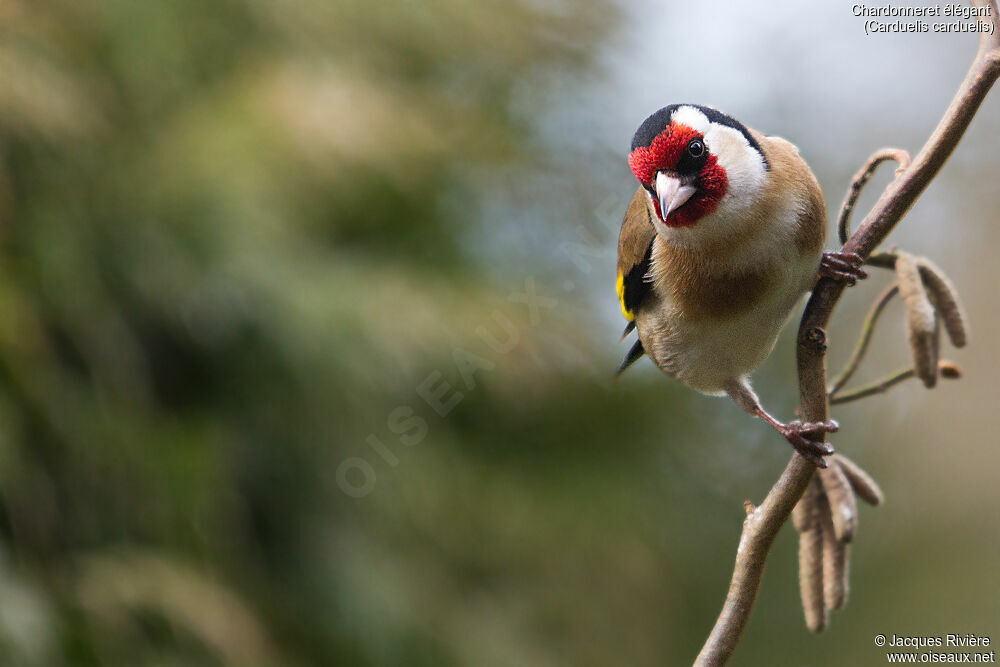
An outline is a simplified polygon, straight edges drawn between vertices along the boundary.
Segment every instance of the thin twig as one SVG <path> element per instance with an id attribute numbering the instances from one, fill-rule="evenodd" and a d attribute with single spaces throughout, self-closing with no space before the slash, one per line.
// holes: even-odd
<path id="1" fill-rule="evenodd" d="M 939 171 L 958 143 L 990 89 L 1000 75 L 1000 32 L 997 28 L 998 0 L 974 0 L 975 6 L 989 6 L 989 22 L 989 32 L 980 33 L 980 47 L 967 75 L 938 125 L 910 165 L 890 183 L 853 236 L 845 244 L 842 250 L 868 257 L 887 236 Z M 779 531 L 813 478 L 816 468 L 800 455 L 795 454 L 763 502 L 745 520 L 729 592 L 717 621 L 695 662 L 696 667 L 724 666 L 735 649 L 745 628 L 757 594 L 766 558 Z M 844 284 L 822 278 L 813 290 L 800 324 L 798 338 L 798 370 L 802 419 L 809 421 L 825 421 L 828 417 L 825 363 L 826 327 L 844 288 Z"/>
<path id="2" fill-rule="evenodd" d="M 830 405 L 837 405 L 846 403 L 883 393 L 895 386 L 918 375 L 914 368 L 908 368 L 897 371 L 881 380 L 844 393 L 830 396 Z M 948 379 L 958 379 L 960 375 L 960 370 L 952 361 L 942 360 L 937 363 L 939 376 Z"/>
<path id="3" fill-rule="evenodd" d="M 906 368 L 898 371 L 879 381 L 845 393 L 830 397 L 830 405 L 837 405 L 842 404 L 885 392 L 894 386 L 907 380 L 916 377 L 916 371 L 912 368 Z"/>
<path id="4" fill-rule="evenodd" d="M 877 297 L 864 321 L 858 341 L 847 364 L 834 381 L 828 393 L 832 402 L 834 397 L 839 391 L 851 378 L 863 359 L 866 353 L 874 333 L 879 317 L 889 303 L 899 292 L 898 284 L 894 283 Z"/>
<path id="5" fill-rule="evenodd" d="M 871 155 L 865 165 L 855 174 L 841 207 L 838 222 L 838 231 L 841 244 L 845 244 L 850 236 L 850 219 L 858 199 L 863 189 L 878 167 L 885 161 L 894 160 L 898 165 L 896 171 L 897 176 L 910 165 L 910 156 L 908 152 L 902 149 L 894 148 L 881 148 Z"/>

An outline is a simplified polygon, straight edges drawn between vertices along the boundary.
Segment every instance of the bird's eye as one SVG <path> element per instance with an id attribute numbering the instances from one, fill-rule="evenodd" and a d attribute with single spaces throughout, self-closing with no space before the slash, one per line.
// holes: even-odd
<path id="1" fill-rule="evenodd" d="M 694 158 L 699 158 L 705 153 L 705 145 L 700 139 L 692 139 L 687 146 L 687 151 L 690 156 Z"/>

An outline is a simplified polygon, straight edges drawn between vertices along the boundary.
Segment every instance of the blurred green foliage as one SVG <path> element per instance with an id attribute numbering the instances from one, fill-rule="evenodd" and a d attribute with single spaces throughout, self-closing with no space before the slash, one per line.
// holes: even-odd
<path id="1" fill-rule="evenodd" d="M 476 233 L 475 170 L 513 163 L 531 153 L 534 136 L 510 108 L 515 88 L 549 68 L 565 72 L 588 65 L 584 45 L 599 39 L 610 17 L 600 3 L 468 2 L 249 0 L 78 3 L 17 0 L 0 8 L 0 222 L 0 529 L 8 594 L 0 607 L 0 652 L 10 664 L 372 664 L 475 664 L 484 646 L 518 634 L 489 615 L 564 632 L 558 587 L 540 603 L 512 596 L 493 610 L 487 600 L 499 577 L 521 578 L 520 587 L 552 574 L 550 521 L 577 521 L 580 540 L 613 539 L 576 515 L 601 511 L 610 486 L 593 449 L 615 439 L 627 414 L 601 419 L 605 388 L 566 364 L 537 365 L 554 344 L 526 337 L 482 386 L 395 472 L 364 445 L 369 433 L 384 439 L 386 418 L 432 370 L 453 371 L 452 350 L 467 345 L 499 306 L 519 332 L 531 329 L 527 310 L 514 308 L 477 267 L 466 248 Z M 378 493 L 358 502 L 341 490 L 336 471 L 345 457 L 361 454 L 378 466 Z M 513 648 L 507 662 L 527 665 Z"/>
<path id="2" fill-rule="evenodd" d="M 574 83 L 601 70 L 600 45 L 614 38 L 620 9 L 607 0 L 421 0 L 214 0 L 3 1 L 0 17 L 0 665 L 429 665 L 678 665 L 695 655 L 724 595 L 745 497 L 763 493 L 788 456 L 779 440 L 727 403 L 698 397 L 645 366 L 614 386 L 614 331 L 584 289 L 599 282 L 613 312 L 613 228 L 632 188 L 620 156 L 577 137 L 592 130 L 602 109 L 561 116 L 549 103 L 572 106 Z M 831 631 L 838 652 L 800 629 L 792 535 L 780 537 L 738 664 L 785 664 L 806 654 L 833 666 L 871 658 L 870 632 L 989 632 L 966 621 L 989 617 L 996 600 L 971 593 L 995 567 L 996 535 L 959 550 L 970 578 L 932 585 L 965 530 L 955 516 L 993 501 L 967 484 L 971 500 L 900 513 L 858 541 L 860 592 Z M 757 385 L 778 414 L 788 414 L 795 395 L 789 349 L 780 347 Z M 841 433 L 844 443 L 877 441 L 876 413 L 857 407 Z M 966 623 L 954 629 L 916 625 L 928 603 Z M 442 418 L 427 396 L 462 399 Z M 530 287 L 547 299 L 534 314 L 520 296 Z M 925 488 L 940 485 L 929 471 L 917 469 Z M 958 590 L 963 616 L 946 604 Z M 919 550 L 929 562 L 899 557 Z"/>

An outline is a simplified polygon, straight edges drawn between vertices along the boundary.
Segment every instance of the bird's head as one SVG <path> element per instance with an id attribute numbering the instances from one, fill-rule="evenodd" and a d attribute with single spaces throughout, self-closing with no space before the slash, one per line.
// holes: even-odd
<path id="1" fill-rule="evenodd" d="M 661 235 L 669 229 L 692 228 L 711 218 L 739 216 L 750 208 L 763 186 L 769 165 L 758 142 L 746 127 L 734 119 L 712 108 L 687 103 L 664 107 L 647 118 L 635 132 L 628 160 L 632 172 L 649 194 L 649 202 L 655 214 L 653 221 Z"/>

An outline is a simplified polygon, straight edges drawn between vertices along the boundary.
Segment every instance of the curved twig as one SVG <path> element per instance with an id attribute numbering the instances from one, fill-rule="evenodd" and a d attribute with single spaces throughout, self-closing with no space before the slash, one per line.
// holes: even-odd
<path id="1" fill-rule="evenodd" d="M 982 102 L 1000 74 L 1000 32 L 997 28 L 998 0 L 974 0 L 975 6 L 990 6 L 988 21 L 992 23 L 989 33 L 981 33 L 979 50 L 966 77 L 938 125 L 916 157 L 887 187 L 858 229 L 844 245 L 843 250 L 868 257 L 887 236 L 935 176 L 960 140 Z M 767 555 L 778 533 L 813 478 L 816 468 L 800 455 L 795 454 L 763 502 L 745 519 L 729 593 L 714 627 L 695 662 L 700 667 L 724 665 L 735 650 L 747 622 L 756 596 Z M 825 421 L 828 417 L 825 359 L 827 324 L 844 288 L 842 284 L 822 278 L 814 289 L 800 323 L 798 338 L 798 370 L 802 419 L 809 421 Z"/>
<path id="2" fill-rule="evenodd" d="M 883 162 L 891 160 L 897 162 L 896 177 L 909 166 L 911 158 L 908 152 L 902 149 L 894 148 L 881 148 L 871 155 L 864 166 L 855 174 L 842 204 L 838 220 L 838 231 L 841 244 L 845 244 L 850 236 L 850 219 L 861 192 L 873 174 Z"/>
<path id="3" fill-rule="evenodd" d="M 828 393 L 832 403 L 834 397 L 850 379 L 859 366 L 865 355 L 875 331 L 878 320 L 887 305 L 899 292 L 899 285 L 894 283 L 877 297 L 864 321 L 859 339 L 851 356 L 844 368 L 834 381 Z"/>

